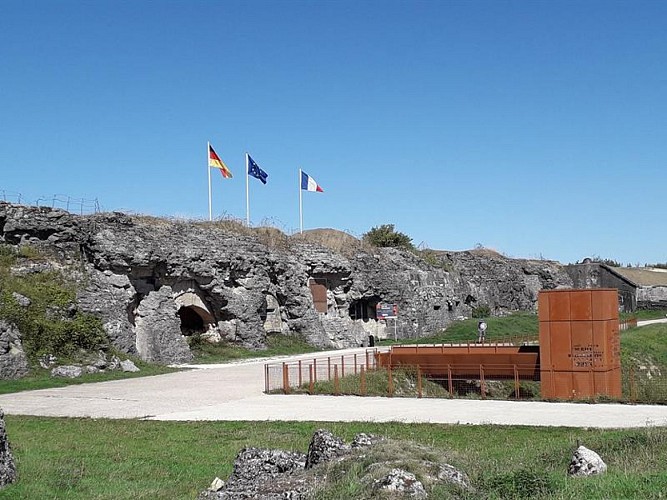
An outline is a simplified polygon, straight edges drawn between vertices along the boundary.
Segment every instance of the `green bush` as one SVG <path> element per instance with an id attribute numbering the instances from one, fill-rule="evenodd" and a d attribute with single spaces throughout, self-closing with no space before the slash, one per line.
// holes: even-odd
<path id="1" fill-rule="evenodd" d="M 74 285 L 66 280 L 60 272 L 50 271 L 17 275 L 11 272 L 12 266 L 23 261 L 43 260 L 44 258 L 36 249 L 29 247 L 22 247 L 17 251 L 12 246 L 0 246 L 0 318 L 16 325 L 21 333 L 23 346 L 28 358 L 34 363 L 43 354 L 53 354 L 59 357 L 73 357 L 81 350 L 90 350 L 108 347 L 109 343 L 100 320 L 92 315 L 69 309 L 75 303 L 76 293 Z M 13 295 L 15 292 L 30 299 L 30 306 L 20 307 Z"/>
<path id="2" fill-rule="evenodd" d="M 376 227 L 374 227 L 369 231 L 363 235 L 363 241 L 375 247 L 391 247 L 409 249 L 414 249 L 412 242 L 412 238 L 401 232 L 395 231 L 393 224 L 386 224 Z"/>
<path id="3" fill-rule="evenodd" d="M 479 305 L 478 307 L 472 308 L 471 314 L 472 318 L 478 318 L 476 319 L 486 318 L 490 316 L 491 314 L 491 310 L 489 306 L 487 305 Z"/>

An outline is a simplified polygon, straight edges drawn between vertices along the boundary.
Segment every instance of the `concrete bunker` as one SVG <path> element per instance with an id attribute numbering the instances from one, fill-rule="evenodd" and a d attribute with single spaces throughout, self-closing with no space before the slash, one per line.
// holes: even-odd
<path id="1" fill-rule="evenodd" d="M 188 336 L 206 333 L 213 326 L 215 326 L 215 319 L 201 298 L 195 292 L 186 292 L 179 295 L 174 298 L 177 308 L 177 313 L 180 319 L 180 328 L 181 332 L 184 336 Z"/>

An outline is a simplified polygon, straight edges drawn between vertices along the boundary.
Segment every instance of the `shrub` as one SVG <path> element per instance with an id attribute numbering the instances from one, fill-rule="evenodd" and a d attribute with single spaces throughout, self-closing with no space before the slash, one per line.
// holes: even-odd
<path id="1" fill-rule="evenodd" d="M 479 305 L 478 307 L 472 308 L 471 314 L 473 318 L 477 318 L 479 319 L 489 317 L 491 314 L 491 310 L 489 306 L 487 305 Z"/>
<path id="2" fill-rule="evenodd" d="M 28 358 L 34 362 L 43 354 L 53 354 L 60 357 L 73 357 L 81 350 L 91 350 L 107 347 L 109 343 L 101 321 L 92 315 L 80 312 L 69 308 L 75 303 L 76 291 L 73 285 L 66 280 L 60 272 L 48 271 L 17 276 L 11 272 L 11 268 L 19 259 L 28 260 L 41 260 L 45 257 L 33 248 L 23 247 L 18 252 L 8 246 L 0 246 L 0 319 L 4 319 L 16 325 L 21 333 L 23 346 Z M 30 299 L 30 306 L 20 307 L 13 295 L 14 291 Z"/>
<path id="3" fill-rule="evenodd" d="M 369 231 L 363 235 L 363 241 L 377 247 L 391 247 L 409 249 L 413 249 L 412 238 L 403 233 L 395 231 L 393 224 L 385 224 L 377 227 L 374 227 Z"/>

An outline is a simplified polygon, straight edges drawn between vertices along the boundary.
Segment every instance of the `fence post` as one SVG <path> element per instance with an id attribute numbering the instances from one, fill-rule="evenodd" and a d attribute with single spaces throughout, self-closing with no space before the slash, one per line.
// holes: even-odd
<path id="1" fill-rule="evenodd" d="M 366 372 L 363 365 L 362 365 L 360 369 L 360 395 L 365 397 L 366 393 Z"/>
<path id="2" fill-rule="evenodd" d="M 314 357 L 312 367 L 313 365 L 313 380 L 316 384 L 317 380 L 317 361 Z"/>
<path id="3" fill-rule="evenodd" d="M 394 391 L 392 375 L 391 364 L 387 364 L 388 384 L 388 395 L 389 397 L 393 397 L 393 393 Z"/>
<path id="4" fill-rule="evenodd" d="M 354 357 L 354 374 L 357 375 L 357 355 L 355 352 Z"/>
<path id="5" fill-rule="evenodd" d="M 339 383 L 338 370 L 338 366 L 334 364 L 334 395 L 339 397 L 340 393 Z"/>
<path id="6" fill-rule="evenodd" d="M 268 393 L 269 391 L 269 365 L 267 364 L 265 364 L 265 393 Z"/>
<path id="7" fill-rule="evenodd" d="M 287 364 L 288 363 L 283 363 L 283 391 L 285 394 L 289 394 L 289 368 Z"/>
<path id="8" fill-rule="evenodd" d="M 419 365 L 417 365 L 417 382 L 418 398 L 422 398 L 423 393 L 422 392 L 422 377 L 421 370 Z"/>
<path id="9" fill-rule="evenodd" d="M 519 375 L 518 370 L 516 364 L 513 365 L 514 373 L 515 393 L 515 398 L 518 399 L 520 398 L 520 392 Z"/>
<path id="10" fill-rule="evenodd" d="M 302 361 L 300 360 L 298 360 L 298 386 L 301 387 L 302 385 Z"/>
<path id="11" fill-rule="evenodd" d="M 341 377 L 343 377 L 345 376 L 344 371 L 345 373 L 345 366 L 344 355 L 341 355 Z"/>
<path id="12" fill-rule="evenodd" d="M 448 364 L 448 385 L 449 397 L 452 398 L 454 397 L 453 390 L 453 386 L 452 375 L 451 366 L 452 365 Z"/>
<path id="13" fill-rule="evenodd" d="M 480 383 L 481 395 L 482 399 L 486 399 L 486 389 L 484 376 L 484 372 L 483 365 L 480 364 Z"/>
<path id="14" fill-rule="evenodd" d="M 331 359 L 329 356 L 327 359 L 327 366 L 328 376 L 327 380 L 330 381 L 331 379 Z"/>
<path id="15" fill-rule="evenodd" d="M 314 390 L 314 379 L 313 375 L 314 371 L 312 363 L 310 366 L 309 364 L 309 394 L 313 396 Z"/>

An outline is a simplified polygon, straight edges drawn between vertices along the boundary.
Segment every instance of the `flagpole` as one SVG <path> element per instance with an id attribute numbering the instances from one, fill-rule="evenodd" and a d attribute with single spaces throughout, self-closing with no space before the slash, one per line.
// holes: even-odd
<path id="1" fill-rule="evenodd" d="M 209 217 L 209 221 L 212 221 L 212 203 L 211 180 L 211 170 L 209 165 L 210 151 L 210 142 L 207 141 L 207 157 L 206 155 L 207 160 L 206 162 L 208 174 L 208 197 Z"/>
<path id="2" fill-rule="evenodd" d="M 299 206 L 300 228 L 300 234 L 304 233 L 303 232 L 303 221 L 302 200 L 302 185 L 301 187 L 302 171 L 300 167 L 299 169 L 298 187 L 299 189 Z"/>
<path id="3" fill-rule="evenodd" d="M 246 176 L 246 219 L 247 227 L 250 227 L 250 221 L 249 200 L 249 186 L 248 165 L 249 163 L 248 158 L 249 156 L 247 152 L 245 154 L 246 164 L 245 168 Z"/>

